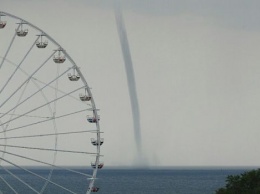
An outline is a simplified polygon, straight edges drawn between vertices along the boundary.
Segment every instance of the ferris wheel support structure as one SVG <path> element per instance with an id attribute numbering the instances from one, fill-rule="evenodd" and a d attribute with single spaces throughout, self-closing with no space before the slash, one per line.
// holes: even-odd
<path id="1" fill-rule="evenodd" d="M 95 119 L 94 123 L 96 124 L 96 131 L 91 131 L 96 133 L 96 150 L 95 157 L 95 161 L 93 166 L 93 171 L 92 175 L 87 175 L 90 181 L 86 194 L 89 194 L 93 192 L 98 192 L 93 190 L 95 181 L 97 177 L 97 173 L 99 168 L 101 155 L 100 152 L 100 147 L 103 142 L 100 135 L 100 128 L 98 110 L 96 107 L 94 99 L 90 88 L 80 69 L 75 62 L 67 52 L 63 48 L 58 42 L 45 32 L 35 25 L 21 18 L 6 12 L 0 11 L 0 16 L 7 16 L 14 19 L 21 21 L 16 29 L 20 29 L 25 24 L 29 26 L 42 34 L 37 36 L 36 42 L 40 37 L 44 36 L 55 45 L 58 47 L 51 56 L 53 56 L 56 51 L 60 52 L 61 50 L 65 57 L 69 60 L 73 67 L 76 71 L 80 78 L 83 83 L 85 91 L 90 99 L 92 109 L 90 109 L 93 113 L 93 118 Z M 7 59 L 10 50 L 14 42 L 16 35 L 20 36 L 24 36 L 29 32 L 24 30 L 24 34 L 14 34 L 14 35 L 7 49 L 0 65 L 0 71 L 4 63 Z M 7 81 L 0 91 L 0 96 L 3 91 L 18 69 L 20 69 L 20 66 L 31 51 L 34 45 L 34 43 L 28 51 L 20 63 L 16 65 L 16 69 Z M 11 121 L 27 115 L 29 112 L 23 114 L 25 115 L 21 115 L 12 119 L 12 118 L 6 122 L 0 122 L 0 126 L 4 128 L 4 124 L 8 124 Z M 49 180 L 50 177 L 47 178 L 39 177 L 45 180 L 46 178 L 46 184 L 50 183 L 63 188 L 70 193 L 75 193 Z M 16 167 L 21 168 L 26 171 L 30 171 L 12 162 L 7 160 L 2 157 L 0 159 Z M 18 106 L 24 102 L 22 100 L 14 107 L 4 114 L 0 115 L 0 118 L 12 112 Z M 0 177 L 8 186 L 13 192 L 17 193 L 10 183 L 9 183 L 0 176 Z M 4 145 L 4 149 L 4 150 L 0 150 L 3 154 L 11 154 L 13 153 L 9 153 L 5 149 L 7 146 L 12 147 L 12 145 Z M 29 160 L 36 160 L 32 158 L 23 156 L 19 156 L 18 154 L 13 154 L 14 155 L 21 157 L 27 158 Z M 27 84 L 28 81 L 33 78 L 33 74 L 23 83 Z M 29 186 L 28 187 L 36 193 L 42 193 L 43 190 L 39 192 Z M 56 80 L 52 80 L 52 81 L 45 85 L 43 88 L 48 86 Z M 60 134 L 56 132 L 49 135 L 55 135 Z M 50 103 L 55 101 L 47 101 L 46 105 Z M 65 72 L 56 77 L 58 78 L 62 76 Z M 54 151 L 63 151 L 59 150 L 55 147 Z M 38 92 L 40 92 L 44 89 L 40 88 Z M 4 101 L 0 106 L 2 106 L 6 103 Z M 58 167 L 53 164 L 49 164 L 51 166 Z M 5 128 L 2 133 L 6 133 Z M 32 147 L 30 149 L 38 149 Z M 46 162 L 39 161 L 39 162 L 46 163 Z M 63 96 L 69 95 L 68 93 Z M 44 48 L 44 44 L 43 46 L 40 48 Z M 28 173 L 36 174 L 32 172 Z M 7 171 L 9 169 L 4 169 Z M 45 184 L 44 188 L 47 186 Z M 68 169 L 72 171 L 74 170 Z M 74 91 L 70 92 L 73 93 Z M 12 174 L 11 172 L 8 173 Z M 23 147 L 26 148 L 26 146 Z"/>

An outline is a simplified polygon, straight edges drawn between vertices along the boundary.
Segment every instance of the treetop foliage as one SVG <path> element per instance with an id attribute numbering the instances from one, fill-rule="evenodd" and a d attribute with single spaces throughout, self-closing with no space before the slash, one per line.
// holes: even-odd
<path id="1" fill-rule="evenodd" d="M 226 184 L 225 188 L 221 188 L 216 191 L 216 194 L 260 194 L 260 169 L 256 169 L 258 170 L 253 170 L 243 173 L 239 175 L 229 175 L 226 180 Z"/>

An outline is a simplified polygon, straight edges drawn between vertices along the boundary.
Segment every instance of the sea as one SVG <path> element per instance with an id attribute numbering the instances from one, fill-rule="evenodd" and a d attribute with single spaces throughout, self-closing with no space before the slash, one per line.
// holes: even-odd
<path id="1" fill-rule="evenodd" d="M 250 168 L 188 168 L 183 168 L 146 169 L 133 169 L 127 168 L 121 169 L 113 168 L 101 169 L 98 173 L 98 178 L 96 181 L 96 186 L 100 188 L 97 193 L 102 194 L 214 194 L 217 189 L 225 186 L 226 177 L 229 175 L 238 175 L 252 169 Z M 6 185 L 10 184 L 17 193 L 26 194 L 37 193 L 23 184 L 20 180 L 21 180 L 37 191 L 40 192 L 45 182 L 41 179 L 20 169 L 9 169 L 9 173 L 1 168 L 0 173 L 0 194 L 11 194 L 16 193 Z M 54 170 L 51 180 L 56 183 L 74 191 L 79 194 L 85 194 L 88 186 L 86 177 L 63 170 Z M 58 187 L 51 183 L 49 183 L 46 187 L 43 193 L 46 194 L 67 194 L 68 192 Z M 30 169 L 35 174 L 47 178 L 49 174 L 49 170 L 39 168 Z M 86 172 L 86 170 L 80 169 L 77 171 Z"/>

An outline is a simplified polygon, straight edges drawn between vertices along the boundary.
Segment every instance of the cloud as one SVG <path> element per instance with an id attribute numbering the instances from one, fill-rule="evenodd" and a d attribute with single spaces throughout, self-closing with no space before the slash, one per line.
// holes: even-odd
<path id="1" fill-rule="evenodd" d="M 171 16 L 176 16 L 185 14 L 199 16 L 213 19 L 215 24 L 223 26 L 227 28 L 231 28 L 243 30 L 259 30 L 260 26 L 259 22 L 260 16 L 259 7 L 260 9 L 260 2 L 255 0 L 246 1 L 242 0 L 215 0 L 213 1 L 201 0 L 139 0 L 121 0 L 122 7 L 125 11 L 129 11 L 144 15 Z M 86 0 L 86 4 L 93 6 L 97 6 L 101 8 L 108 9 L 112 9 L 113 5 L 113 0 L 98 0 L 94 1 L 90 0 Z"/>

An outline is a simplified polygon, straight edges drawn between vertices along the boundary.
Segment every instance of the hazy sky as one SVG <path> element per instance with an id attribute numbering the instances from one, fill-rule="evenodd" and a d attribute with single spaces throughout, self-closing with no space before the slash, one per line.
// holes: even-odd
<path id="1" fill-rule="evenodd" d="M 141 126 L 145 155 L 150 165 L 162 166 L 247 165 L 258 165 L 260 161 L 260 156 L 258 152 L 260 131 L 260 65 L 259 61 L 260 41 L 260 2 L 255 0 L 142 0 L 122 0 L 122 7 L 134 66 L 141 118 Z M 80 67 L 88 82 L 92 86 L 97 107 L 101 109 L 101 128 L 104 132 L 105 143 L 102 147 L 102 152 L 105 156 L 104 160 L 106 165 L 131 165 L 135 163 L 135 145 L 131 113 L 131 109 L 123 60 L 114 17 L 112 0 L 0 0 L 1 10 L 18 16 L 25 19 L 41 28 L 62 45 Z"/>

